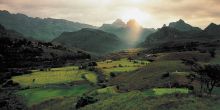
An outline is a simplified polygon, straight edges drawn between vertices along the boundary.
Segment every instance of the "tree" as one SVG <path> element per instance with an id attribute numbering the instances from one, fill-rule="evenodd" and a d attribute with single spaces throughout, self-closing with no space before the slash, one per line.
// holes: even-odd
<path id="1" fill-rule="evenodd" d="M 215 85 L 216 87 L 216 84 L 220 82 L 220 65 L 207 65 L 203 66 L 199 65 L 194 65 L 193 67 L 193 71 L 197 73 L 196 76 L 196 80 L 197 78 L 200 82 L 200 92 L 203 93 L 205 93 L 203 92 L 210 94 L 210 96 L 214 88 Z"/>
<path id="2" fill-rule="evenodd" d="M 208 79 L 206 83 L 207 89 L 209 94 L 211 94 L 214 88 L 215 85 L 216 87 L 216 84 L 220 82 L 220 65 L 206 65 L 205 68 L 205 72 L 207 75 L 209 79 L 209 81 Z"/>

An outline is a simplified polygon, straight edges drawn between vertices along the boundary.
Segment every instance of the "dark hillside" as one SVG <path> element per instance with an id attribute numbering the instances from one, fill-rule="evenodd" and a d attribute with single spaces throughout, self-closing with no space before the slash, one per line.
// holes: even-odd
<path id="1" fill-rule="evenodd" d="M 33 68 L 47 68 L 59 66 L 63 66 L 67 61 L 71 61 L 74 62 L 78 60 L 86 59 L 90 59 L 90 55 L 82 51 L 74 49 L 68 49 L 62 46 L 58 45 L 54 45 L 50 43 L 34 41 L 28 40 L 22 37 L 22 35 L 14 31 L 11 31 L 6 29 L 2 26 L 0 26 L 0 56 L 0 71 L 3 72 L 7 72 L 5 71 L 12 72 L 7 74 L 6 75 L 2 74 L 4 78 L 5 77 L 10 76 L 11 73 L 14 75 L 18 74 L 22 74 L 26 72 L 23 71 L 26 70 Z"/>
<path id="2" fill-rule="evenodd" d="M 105 54 L 110 52 L 115 51 L 122 49 L 125 45 L 125 43 L 121 41 L 118 37 L 113 34 L 107 33 L 103 31 L 94 29 L 90 29 L 86 28 L 79 31 L 73 32 L 66 32 L 62 33 L 59 37 L 54 40 L 53 39 L 53 43 L 56 43 L 67 46 L 68 47 L 73 47 L 77 48 L 97 54 Z"/>

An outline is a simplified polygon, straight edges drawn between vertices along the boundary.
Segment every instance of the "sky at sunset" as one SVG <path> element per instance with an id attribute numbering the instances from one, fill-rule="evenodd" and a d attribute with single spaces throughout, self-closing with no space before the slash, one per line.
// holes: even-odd
<path id="1" fill-rule="evenodd" d="M 127 21 L 130 19 L 135 19 L 144 27 L 152 27 L 156 28 L 160 27 L 164 24 L 168 24 L 170 22 L 175 21 L 179 19 L 184 19 L 188 23 L 203 28 L 207 26 L 211 22 L 215 23 L 220 24 L 220 0 L 0 0 L 0 10 L 7 10 L 13 13 L 23 13 L 29 16 L 36 17 L 47 18 L 68 19 L 66 20 L 81 22 L 97 26 L 101 26 L 104 23 L 111 23 L 118 18 L 120 18 L 125 21 Z"/>

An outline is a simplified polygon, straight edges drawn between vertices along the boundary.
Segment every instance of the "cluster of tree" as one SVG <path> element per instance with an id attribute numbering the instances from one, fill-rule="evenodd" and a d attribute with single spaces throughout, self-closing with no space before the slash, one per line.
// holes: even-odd
<path id="1" fill-rule="evenodd" d="M 86 63 L 80 64 L 79 69 L 85 69 L 90 71 L 94 71 L 95 67 L 96 65 L 97 67 L 97 63 L 95 62 L 88 62 Z"/>
<path id="2" fill-rule="evenodd" d="M 202 65 L 198 63 L 197 63 L 195 59 L 191 59 L 193 60 L 184 60 L 184 63 L 188 65 L 190 65 L 192 70 L 195 74 L 192 74 L 188 77 L 192 80 L 190 81 L 197 80 L 200 82 L 200 93 L 202 94 L 207 93 L 205 94 L 210 94 L 210 96 L 215 86 L 217 86 L 220 82 L 220 65 L 210 65 L 212 64 L 206 65 Z"/>
<path id="3" fill-rule="evenodd" d="M 76 105 L 75 106 L 76 109 L 78 109 L 87 105 L 92 104 L 98 101 L 98 100 L 93 98 L 93 97 L 88 96 L 84 96 L 82 97 L 78 100 Z"/>

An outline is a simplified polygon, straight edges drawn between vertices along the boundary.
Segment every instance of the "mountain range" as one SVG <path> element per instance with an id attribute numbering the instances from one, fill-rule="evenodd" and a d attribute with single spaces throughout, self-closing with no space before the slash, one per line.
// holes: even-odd
<path id="1" fill-rule="evenodd" d="M 145 46 L 155 45 L 163 43 L 172 41 L 176 41 L 178 40 L 183 42 L 187 40 L 192 41 L 202 41 L 204 40 L 209 41 L 213 40 L 218 39 L 220 38 L 220 25 L 219 25 L 212 23 L 203 30 L 197 27 L 194 27 L 186 23 L 182 20 L 180 19 L 179 21 L 170 23 L 169 26 L 165 26 L 165 24 L 162 28 L 158 29 L 155 33 L 153 33 L 147 37 L 144 43 Z"/>
<path id="2" fill-rule="evenodd" d="M 126 23 L 121 20 L 122 19 L 118 19 L 111 24 L 103 24 L 99 29 L 104 31 L 107 32 L 112 33 L 118 36 L 122 41 L 127 42 L 128 42 L 130 46 L 133 46 L 139 43 L 144 41 L 146 37 L 147 36 L 151 34 L 156 31 L 155 29 L 151 28 L 144 28 L 140 26 L 138 22 L 133 19 L 130 20 Z"/>
<path id="3" fill-rule="evenodd" d="M 171 41 L 177 41 L 195 40 L 199 41 L 204 40 L 218 39 L 220 35 L 220 25 L 212 23 L 206 28 L 203 30 L 197 27 L 191 25 L 181 19 L 175 22 L 171 22 L 168 26 L 164 25 L 163 27 L 158 29 L 150 28 L 143 28 L 136 20 L 132 19 L 126 23 L 120 19 L 118 19 L 111 24 L 104 24 L 100 27 L 96 27 L 91 25 L 81 23 L 73 22 L 61 19 L 44 18 L 46 19 L 29 17 L 23 14 L 12 14 L 7 11 L 0 11 L 0 24 L 4 26 L 8 31 L 11 31 L 7 35 L 1 32 L 2 36 L 15 37 L 13 36 L 24 38 L 37 40 L 44 41 L 48 42 L 49 41 L 56 44 L 60 44 L 69 48 L 76 48 L 87 51 L 91 53 L 99 54 L 103 54 L 122 49 L 134 47 L 138 45 L 146 46 L 155 45 Z"/>
<path id="4" fill-rule="evenodd" d="M 26 15 L 18 13 L 19 14 L 12 14 L 7 11 L 3 10 L 1 11 L 0 12 L 0 24 L 1 24 L 8 29 L 11 29 L 23 34 L 27 39 L 27 37 L 31 37 L 34 39 L 44 41 L 50 41 L 57 37 L 63 32 L 70 31 L 70 32 L 79 30 L 83 28 L 96 28 L 96 27 L 91 25 L 75 22 L 73 22 L 61 19 L 56 19 L 48 18 L 42 19 L 37 17 L 35 18 L 26 16 Z"/>

